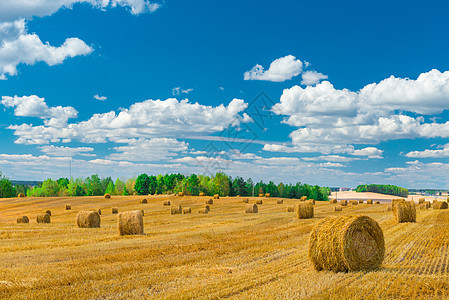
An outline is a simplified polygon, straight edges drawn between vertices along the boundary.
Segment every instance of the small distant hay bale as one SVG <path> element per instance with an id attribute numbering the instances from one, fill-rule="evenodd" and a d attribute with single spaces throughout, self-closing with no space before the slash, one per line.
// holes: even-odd
<path id="1" fill-rule="evenodd" d="M 313 202 L 300 202 L 296 204 L 296 214 L 298 219 L 304 219 L 313 218 L 314 216 L 314 207 L 312 203 Z"/>
<path id="2" fill-rule="evenodd" d="M 315 199 L 310 199 L 303 202 L 309 203 L 312 203 L 312 205 L 315 205 Z"/>
<path id="3" fill-rule="evenodd" d="M 170 206 L 171 205 L 171 201 L 169 200 L 165 200 L 163 203 L 164 206 Z"/>
<path id="4" fill-rule="evenodd" d="M 263 204 L 263 200 L 261 199 L 257 200 L 256 199 L 256 204 L 261 205 Z"/>
<path id="5" fill-rule="evenodd" d="M 26 216 L 19 216 L 17 219 L 17 223 L 29 223 L 29 218 Z"/>
<path id="6" fill-rule="evenodd" d="M 208 199 L 210 200 L 206 200 L 206 204 L 213 204 L 213 199 Z"/>
<path id="7" fill-rule="evenodd" d="M 283 204 L 283 199 L 278 199 L 277 202 L 277 204 Z"/>
<path id="8" fill-rule="evenodd" d="M 112 197 L 111 196 L 109 193 L 106 193 L 104 196 L 104 198 L 108 199 Z"/>
<path id="9" fill-rule="evenodd" d="M 264 194 L 259 194 L 258 197 L 264 197 Z"/>
<path id="10" fill-rule="evenodd" d="M 307 200 L 307 196 L 302 196 L 299 200 L 303 202 Z"/>
<path id="11" fill-rule="evenodd" d="M 173 215 L 178 214 L 182 214 L 182 206 L 180 205 L 175 205 L 171 206 L 170 214 Z"/>
<path id="12" fill-rule="evenodd" d="M 436 209 L 448 209 L 448 203 L 444 201 L 438 201 L 434 203 L 433 202 L 433 207 L 431 208 Z"/>
<path id="13" fill-rule="evenodd" d="M 198 213 L 203 214 L 207 214 L 209 212 L 208 209 L 204 208 L 200 208 L 198 212 Z"/>
<path id="14" fill-rule="evenodd" d="M 414 202 L 410 201 L 405 201 L 401 202 L 397 202 L 393 207 L 392 205 L 392 210 L 395 218 L 398 223 L 412 222 L 416 222 L 416 210 Z"/>
<path id="15" fill-rule="evenodd" d="M 37 223 L 50 223 L 51 221 L 50 215 L 49 215 L 45 213 L 41 214 L 38 214 L 36 219 Z"/>
<path id="16" fill-rule="evenodd" d="M 142 204 L 147 204 L 148 203 L 147 199 L 143 199 L 139 202 Z"/>
<path id="17" fill-rule="evenodd" d="M 180 192 L 179 191 L 178 196 L 184 196 L 184 192 Z"/>
<path id="18" fill-rule="evenodd" d="M 249 199 L 248 198 L 244 198 L 246 199 L 243 199 L 244 204 L 245 203 L 249 203 Z"/>
<path id="19" fill-rule="evenodd" d="M 374 205 L 375 204 L 381 204 L 380 201 L 375 201 Z"/>
<path id="20" fill-rule="evenodd" d="M 419 207 L 422 211 L 424 209 L 428 209 L 429 207 L 427 203 L 421 203 L 420 205 L 419 203 Z"/>
<path id="21" fill-rule="evenodd" d="M 205 196 L 205 193 L 204 192 L 200 192 L 199 195 L 200 196 Z"/>
<path id="22" fill-rule="evenodd" d="M 101 209 L 98 209 L 97 211 L 100 216 L 102 212 L 101 213 Z"/>
<path id="23" fill-rule="evenodd" d="M 425 198 L 419 198 L 418 203 L 421 204 L 425 202 Z"/>
<path id="24" fill-rule="evenodd" d="M 213 198 L 214 199 L 219 199 L 219 197 L 220 199 L 219 194 L 215 194 Z"/>
<path id="25" fill-rule="evenodd" d="M 340 203 L 341 206 L 347 206 L 348 205 L 348 201 L 346 200 L 341 200 Z"/>
<path id="26" fill-rule="evenodd" d="M 373 204 L 373 200 L 372 199 L 368 199 L 367 202 L 367 204 Z"/>
<path id="27" fill-rule="evenodd" d="M 205 209 L 209 212 L 210 210 L 210 206 L 209 205 L 205 205 L 204 208 Z"/>
<path id="28" fill-rule="evenodd" d="M 67 210 L 71 210 L 71 205 L 70 204 L 66 204 L 65 209 Z"/>
<path id="29" fill-rule="evenodd" d="M 144 233 L 144 227 L 142 214 L 140 210 L 130 211 L 120 212 L 117 217 L 118 221 L 118 231 L 120 236 L 127 235 L 138 235 Z"/>
<path id="30" fill-rule="evenodd" d="M 337 199 L 330 199 L 329 202 L 330 200 L 330 204 L 334 204 L 338 203 Z"/>
<path id="31" fill-rule="evenodd" d="M 363 204 L 363 199 L 358 200 L 359 203 L 362 204 Z"/>
<path id="32" fill-rule="evenodd" d="M 335 211 L 333 212 L 342 211 L 342 207 L 340 206 L 334 206 L 333 211 Z"/>
<path id="33" fill-rule="evenodd" d="M 240 197 L 240 195 L 235 196 L 238 197 Z"/>
<path id="34" fill-rule="evenodd" d="M 294 212 L 294 206 L 287 206 L 286 209 L 287 212 Z"/>
<path id="35" fill-rule="evenodd" d="M 309 241 L 309 256 L 316 270 L 327 270 L 337 272 L 372 270 L 378 269 L 381 265 L 383 261 L 385 252 L 385 244 L 382 229 L 376 221 L 367 216 L 340 216 L 336 217 L 328 217 L 316 225 L 312 231 Z"/>
<path id="36" fill-rule="evenodd" d="M 25 194 L 24 193 L 20 193 L 19 192 L 18 197 L 21 198 L 25 197 Z"/>
<path id="37" fill-rule="evenodd" d="M 351 200 L 348 202 L 352 205 L 358 205 L 359 202 L 356 200 Z"/>
<path id="38" fill-rule="evenodd" d="M 101 223 L 101 218 L 98 212 L 96 211 L 79 211 L 76 217 L 76 222 L 78 227 L 81 228 L 99 228 Z"/>
<path id="39" fill-rule="evenodd" d="M 257 204 L 247 204 L 245 208 L 245 213 L 258 213 L 258 208 Z"/>
<path id="40" fill-rule="evenodd" d="M 192 208 L 188 207 L 183 209 L 183 213 L 186 214 L 191 213 L 191 209 Z"/>
<path id="41" fill-rule="evenodd" d="M 270 193 L 266 193 L 265 196 L 265 197 L 269 198 L 271 196 Z"/>
<path id="42" fill-rule="evenodd" d="M 113 214 L 117 214 L 118 212 L 118 208 L 116 207 L 114 207 L 111 209 L 112 213 Z"/>
<path id="43" fill-rule="evenodd" d="M 44 212 L 50 216 L 52 215 L 50 210 L 46 210 L 48 211 Z"/>

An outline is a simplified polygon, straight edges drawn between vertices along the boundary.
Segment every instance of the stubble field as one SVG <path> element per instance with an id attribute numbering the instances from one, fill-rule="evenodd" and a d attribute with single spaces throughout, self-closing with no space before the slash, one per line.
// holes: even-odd
<path id="1" fill-rule="evenodd" d="M 242 198 L 224 197 L 214 201 L 209 214 L 196 213 L 210 197 L 124 196 L 113 196 L 110 200 L 103 197 L 0 199 L 0 299 L 35 299 L 140 299 L 144 298 L 161 299 L 344 299 L 409 299 L 413 298 L 442 299 L 449 297 L 449 210 L 417 210 L 417 223 L 396 224 L 386 204 L 360 204 L 343 208 L 343 212 L 333 212 L 333 204 L 316 202 L 314 219 L 298 220 L 293 212 L 286 212 L 286 206 L 295 204 L 298 200 L 284 199 L 284 204 L 276 204 L 276 198 L 267 198 L 259 208 L 259 214 L 245 214 Z M 307 254 L 309 235 L 314 225 L 327 216 L 340 214 L 365 214 L 378 221 L 384 232 L 386 248 L 385 259 L 381 269 L 373 272 L 334 273 L 314 270 Z M 111 207 L 118 207 L 119 211 L 144 209 L 145 235 L 119 237 L 117 231 L 117 215 L 111 213 Z M 101 228 L 90 229 L 76 228 L 75 218 L 78 211 L 102 209 Z M 192 214 L 170 215 L 170 207 L 161 205 L 166 199 L 192 209 Z M 36 224 L 36 215 L 49 209 L 52 213 L 51 224 Z M 30 224 L 16 224 L 16 217 L 26 214 L 30 219 Z M 65 211 L 65 204 L 71 204 L 73 210 Z M 139 204 L 142 198 L 148 199 L 148 204 Z M 257 198 L 249 198 L 251 204 Z"/>

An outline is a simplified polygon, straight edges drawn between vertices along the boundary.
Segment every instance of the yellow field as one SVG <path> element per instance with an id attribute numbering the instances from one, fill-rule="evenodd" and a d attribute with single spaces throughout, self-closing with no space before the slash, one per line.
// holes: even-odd
<path id="1" fill-rule="evenodd" d="M 169 215 L 170 207 L 161 205 L 166 196 L 149 196 L 147 204 L 139 204 L 140 196 L 114 197 L 110 199 L 100 197 L 0 199 L 0 298 L 87 299 L 153 298 L 158 299 L 224 298 L 237 299 L 376 299 L 380 298 L 407 299 L 413 298 L 442 299 L 449 297 L 449 210 L 418 210 L 417 223 L 395 224 L 391 212 L 386 211 L 387 205 L 373 205 L 361 204 L 344 208 L 342 212 L 333 212 L 333 204 L 316 202 L 314 219 L 297 220 L 294 213 L 285 212 L 286 206 L 294 204 L 297 200 L 284 199 L 284 204 L 276 204 L 276 198 L 265 199 L 257 214 L 245 214 L 242 198 L 222 198 L 214 201 L 209 214 L 197 214 L 198 210 L 209 197 L 171 197 L 172 203 L 194 208 L 191 215 Z M 309 235 L 314 225 L 326 216 L 338 214 L 365 214 L 377 220 L 383 229 L 386 243 L 386 254 L 382 269 L 372 272 L 334 273 L 314 270 L 307 256 Z M 120 237 L 117 233 L 116 216 L 110 213 L 115 205 L 121 210 L 145 209 L 145 235 Z M 80 229 L 74 224 L 77 211 L 102 208 L 102 228 L 92 229 Z M 36 224 L 36 215 L 48 209 L 52 211 L 51 224 Z M 31 224 L 16 224 L 16 217 L 27 214 Z M 66 211 L 64 204 L 72 204 L 72 211 Z"/>

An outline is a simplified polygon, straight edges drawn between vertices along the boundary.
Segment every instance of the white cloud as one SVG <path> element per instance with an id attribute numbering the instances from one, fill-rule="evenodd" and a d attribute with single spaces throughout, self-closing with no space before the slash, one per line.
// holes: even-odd
<path id="1" fill-rule="evenodd" d="M 287 55 L 287 56 L 279 58 L 273 61 L 270 65 L 269 69 L 265 71 L 263 67 L 258 64 L 251 69 L 251 70 L 244 73 L 244 80 L 260 80 L 278 82 L 282 82 L 288 80 L 298 75 L 302 72 L 302 62 L 291 55 Z"/>
<path id="2" fill-rule="evenodd" d="M 99 96 L 97 93 L 95 96 L 94 94 L 94 99 L 101 101 L 103 101 L 107 100 L 107 97 L 105 96 Z"/>
<path id="3" fill-rule="evenodd" d="M 328 76 L 321 73 L 319 73 L 315 71 L 307 71 L 302 74 L 302 79 L 301 84 L 309 86 L 318 84 L 321 80 L 328 79 Z"/>
<path id="4" fill-rule="evenodd" d="M 326 155 L 324 156 L 310 157 L 306 157 L 302 158 L 303 160 L 308 161 L 320 161 L 339 162 L 348 162 L 356 160 L 359 160 L 360 158 L 349 157 L 345 156 L 337 155 Z"/>
<path id="5" fill-rule="evenodd" d="M 172 94 L 176 96 L 182 94 L 180 93 L 187 94 L 193 91 L 193 89 L 191 88 L 185 89 L 181 89 L 181 87 L 176 87 L 172 89 Z"/>
<path id="6" fill-rule="evenodd" d="M 90 54 L 93 50 L 90 46 L 86 45 L 83 41 L 77 38 L 68 38 L 60 47 L 55 47 L 48 44 L 44 44 L 36 34 L 28 34 L 26 31 L 25 21 L 23 19 L 12 23 L 6 23 L 0 24 L 0 38 L 3 37 L 0 41 L 0 79 L 6 79 L 7 75 L 13 76 L 17 74 L 17 65 L 22 64 L 33 65 L 38 62 L 44 62 L 51 66 L 61 64 L 65 59 L 77 56 Z"/>
<path id="7" fill-rule="evenodd" d="M 91 153 L 94 149 L 95 148 L 87 147 L 75 147 L 75 148 L 60 146 L 49 145 L 39 147 L 39 148 L 42 152 L 50 156 L 65 157 L 72 157 L 76 155 L 87 156 L 95 156 L 95 154 Z"/>
<path id="8" fill-rule="evenodd" d="M 357 156 L 365 156 L 369 158 L 382 158 L 383 150 L 378 149 L 374 147 L 367 147 L 362 149 L 356 150 L 355 149 L 353 153 L 350 154 Z"/>
<path id="9" fill-rule="evenodd" d="M 449 157 L 449 144 L 445 144 L 442 148 L 443 149 L 436 149 L 432 150 L 430 149 L 426 149 L 423 151 L 412 151 L 404 155 L 407 157 L 416 158 L 440 158 Z"/>
<path id="10" fill-rule="evenodd" d="M 74 139 L 89 143 L 103 143 L 107 141 L 122 141 L 130 138 L 169 137 L 177 137 L 185 135 L 193 135 L 203 133 L 212 133 L 221 131 L 230 126 L 238 126 L 241 122 L 245 122 L 245 117 L 239 114 L 247 108 L 247 103 L 239 99 L 233 99 L 226 107 L 222 104 L 216 107 L 201 105 L 197 103 L 190 103 L 187 99 L 179 101 L 171 98 L 166 100 L 148 100 L 136 103 L 118 113 L 112 111 L 107 113 L 95 114 L 88 120 L 77 123 L 69 124 L 61 128 L 54 126 L 49 122 L 39 126 L 35 126 L 27 124 L 8 126 L 18 138 L 15 142 L 21 144 L 45 144 L 53 140 Z"/>

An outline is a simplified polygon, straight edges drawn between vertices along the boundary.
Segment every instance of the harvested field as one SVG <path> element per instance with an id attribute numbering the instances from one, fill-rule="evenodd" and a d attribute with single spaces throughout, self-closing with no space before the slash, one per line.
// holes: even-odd
<path id="1" fill-rule="evenodd" d="M 417 223 L 396 223 L 391 212 L 387 212 L 387 204 L 349 206 L 338 212 L 333 212 L 333 205 L 317 201 L 314 207 L 314 218 L 298 220 L 294 214 L 286 212 L 286 207 L 297 204 L 297 199 L 283 199 L 284 205 L 277 205 L 277 198 L 267 198 L 257 214 L 245 214 L 242 199 L 223 197 L 214 201 L 213 214 L 196 214 L 205 204 L 196 197 L 186 196 L 181 198 L 195 213 L 170 217 L 170 206 L 161 206 L 163 200 L 179 201 L 177 196 L 148 196 L 144 219 L 145 235 L 121 236 L 117 235 L 117 215 L 111 213 L 111 207 L 117 207 L 120 211 L 141 210 L 140 196 L 113 196 L 109 199 L 99 196 L 95 197 L 20 198 L 0 199 L 0 260 L 1 270 L 0 295 L 1 299 L 21 299 L 26 298 L 59 299 L 63 298 L 78 299 L 180 299 L 324 299 L 446 299 L 449 295 L 449 210 L 417 209 Z M 308 242 L 312 228 L 327 216 L 366 214 L 379 223 L 385 237 L 385 257 L 379 271 L 336 273 L 329 271 L 315 271 L 308 255 Z M 101 228 L 87 230 L 77 227 L 74 221 L 78 211 L 96 209 L 103 209 Z M 36 215 L 47 210 L 52 210 L 51 224 L 36 224 Z M 29 216 L 30 224 L 17 224 L 17 216 Z M 67 202 L 72 203 L 74 210 L 64 210 Z M 250 204 L 257 199 L 250 197 Z"/>

